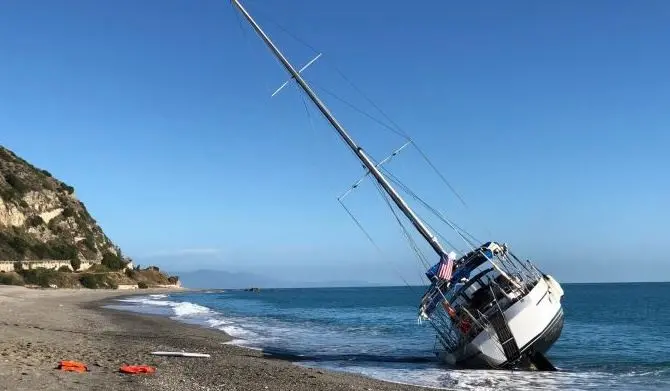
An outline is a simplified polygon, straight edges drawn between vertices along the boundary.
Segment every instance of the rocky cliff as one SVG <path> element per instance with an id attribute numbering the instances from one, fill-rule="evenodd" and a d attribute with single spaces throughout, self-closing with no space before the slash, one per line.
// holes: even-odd
<path id="1" fill-rule="evenodd" d="M 68 260 L 76 257 L 82 260 L 99 261 L 106 252 L 119 256 L 120 251 L 104 233 L 81 201 L 76 198 L 74 188 L 53 177 L 48 171 L 35 167 L 6 148 L 0 145 L 0 261 L 49 259 Z"/>

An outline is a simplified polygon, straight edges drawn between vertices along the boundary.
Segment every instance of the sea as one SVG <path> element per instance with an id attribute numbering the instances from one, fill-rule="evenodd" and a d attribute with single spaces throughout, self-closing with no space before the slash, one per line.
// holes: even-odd
<path id="1" fill-rule="evenodd" d="M 624 283 L 620 284 L 563 284 L 565 323 L 561 337 L 546 355 L 560 369 L 555 372 L 476 370 L 454 369 L 437 362 L 433 354 L 435 335 L 430 325 L 417 319 L 417 304 L 425 288 L 420 287 L 311 288 L 299 289 L 263 289 L 258 292 L 235 290 L 213 290 L 139 296 L 119 299 L 113 306 L 119 309 L 161 315 L 183 322 L 224 331 L 235 339 L 231 343 L 291 358 L 299 365 L 349 372 L 387 381 L 447 389 L 472 390 L 670 390 L 670 283 Z"/>

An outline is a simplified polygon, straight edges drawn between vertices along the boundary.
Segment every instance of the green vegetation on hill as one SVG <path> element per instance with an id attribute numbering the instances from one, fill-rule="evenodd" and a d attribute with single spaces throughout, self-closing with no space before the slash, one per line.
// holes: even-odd
<path id="1" fill-rule="evenodd" d="M 0 273 L 0 284 L 5 285 L 21 285 L 19 286 L 26 285 L 24 281 L 18 274 L 14 272 L 6 273 L 2 272 L 4 273 Z"/>
<path id="2" fill-rule="evenodd" d="M 102 265 L 97 265 L 83 272 L 74 272 L 65 266 L 57 270 L 43 268 L 25 269 L 15 272 L 0 272 L 0 285 L 38 286 L 45 288 L 54 286 L 60 288 L 117 289 L 119 285 L 136 285 L 142 289 L 168 285 L 175 285 L 179 278 L 175 276 L 169 276 L 151 269 L 139 270 L 127 269 L 123 271 L 113 271 Z"/>
<path id="3" fill-rule="evenodd" d="M 105 266 L 111 270 L 121 270 L 125 268 L 128 262 L 123 261 L 120 257 L 114 254 L 107 252 L 103 256 L 101 264 Z"/>

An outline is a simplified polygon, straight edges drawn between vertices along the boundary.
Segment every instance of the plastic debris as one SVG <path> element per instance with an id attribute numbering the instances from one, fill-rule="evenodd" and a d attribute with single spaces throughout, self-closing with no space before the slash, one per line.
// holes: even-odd
<path id="1" fill-rule="evenodd" d="M 68 360 L 63 360 L 59 362 L 58 369 L 65 371 L 69 371 L 82 373 L 88 371 L 88 367 L 84 364 L 80 362 L 76 361 Z"/>
<path id="2" fill-rule="evenodd" d="M 202 357 L 207 358 L 211 356 L 209 354 L 201 353 L 193 353 L 181 351 L 177 352 L 161 351 L 154 351 L 156 352 L 151 352 L 152 355 L 167 356 L 191 357 Z"/>
<path id="3" fill-rule="evenodd" d="M 146 365 L 125 365 L 124 363 L 124 365 L 120 367 L 119 371 L 123 373 L 130 374 L 148 374 L 153 373 L 157 370 L 155 369 L 157 368 Z"/>

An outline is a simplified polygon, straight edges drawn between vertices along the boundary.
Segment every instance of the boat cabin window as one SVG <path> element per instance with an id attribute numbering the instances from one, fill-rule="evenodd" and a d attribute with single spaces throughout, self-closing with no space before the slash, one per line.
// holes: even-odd
<path id="1" fill-rule="evenodd" d="M 461 299 L 460 302 L 468 307 L 471 311 L 475 312 L 486 307 L 491 300 L 491 295 L 489 287 L 493 272 L 493 268 L 489 268 L 479 272 L 460 288 L 457 294 Z"/>
<path id="2" fill-rule="evenodd" d="M 490 282 L 490 277 L 486 276 L 493 271 L 493 268 L 490 268 L 483 270 L 473 276 L 460 288 L 460 292 L 468 291 L 472 292 L 474 290 L 468 289 L 474 285 L 476 286 L 475 290 L 479 289 L 481 286 L 486 285 Z"/>

